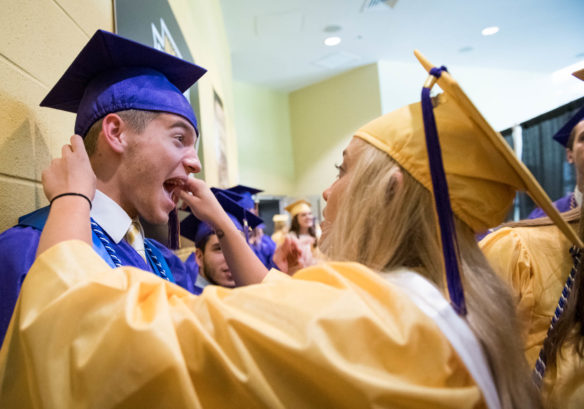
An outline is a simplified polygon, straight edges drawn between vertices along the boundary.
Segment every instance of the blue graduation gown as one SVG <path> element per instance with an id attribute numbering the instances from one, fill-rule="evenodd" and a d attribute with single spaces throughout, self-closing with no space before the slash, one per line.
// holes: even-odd
<path id="1" fill-rule="evenodd" d="M 23 281 L 35 258 L 41 231 L 33 227 L 15 226 L 0 234 L 0 345 L 4 339 Z M 195 286 L 193 277 L 198 274 L 198 270 L 193 273 L 188 270 L 188 266 L 184 263 L 170 250 L 160 243 L 150 239 L 151 243 L 161 252 L 174 278 L 176 284 L 195 294 L 200 294 L 201 289 Z M 119 244 L 111 243 L 122 265 L 133 266 L 148 271 L 153 271 L 149 264 L 123 239 Z"/>
<path id="2" fill-rule="evenodd" d="M 263 234 L 260 241 L 255 244 L 250 244 L 250 246 L 256 255 L 268 269 L 277 268 L 273 262 L 272 258 L 276 248 L 276 244 L 267 234 Z"/>
<path id="3" fill-rule="evenodd" d="M 571 204 L 573 200 L 574 192 L 569 192 L 567 195 L 553 202 L 553 204 L 559 212 L 563 212 L 571 210 Z M 533 219 L 547 216 L 541 208 L 538 207 L 531 212 L 527 218 L 528 219 Z"/>

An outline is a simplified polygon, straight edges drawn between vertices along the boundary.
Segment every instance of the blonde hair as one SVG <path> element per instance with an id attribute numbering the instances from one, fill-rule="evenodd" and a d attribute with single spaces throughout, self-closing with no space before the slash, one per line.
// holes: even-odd
<path id="1" fill-rule="evenodd" d="M 508 222 L 503 224 L 498 228 L 507 227 L 531 227 L 546 226 L 550 226 L 555 224 L 548 216 L 544 216 L 539 218 L 533 219 L 527 219 L 516 221 Z M 580 218 L 580 207 L 572 209 L 565 212 L 561 213 L 562 218 L 568 223 L 573 224 L 579 222 Z"/>
<path id="2" fill-rule="evenodd" d="M 359 262 L 377 271 L 388 271 L 403 266 L 417 271 L 439 287 L 444 288 L 442 256 L 431 193 L 418 182 L 385 153 L 360 140 L 357 149 L 358 158 L 348 188 L 341 193 L 339 210 L 327 235 L 322 239 L 321 250 L 331 259 Z M 505 284 L 495 275 L 476 243 L 473 231 L 460 220 L 455 219 L 461 262 L 462 276 L 468 311 L 466 320 L 484 348 L 503 409 L 525 407 L 536 408 L 540 406 L 539 395 L 531 379 L 529 369 L 523 353 L 513 299 Z M 396 171 L 402 173 L 401 184 L 395 176 Z"/>

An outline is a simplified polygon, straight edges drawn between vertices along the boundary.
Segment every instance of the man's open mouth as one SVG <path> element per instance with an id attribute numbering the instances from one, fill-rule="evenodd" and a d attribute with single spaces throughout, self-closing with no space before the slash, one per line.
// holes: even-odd
<path id="1" fill-rule="evenodd" d="M 163 184 L 163 186 L 165 190 L 173 201 L 176 202 L 178 199 L 178 190 L 183 188 L 185 185 L 185 180 L 181 178 L 171 178 L 166 180 Z"/>

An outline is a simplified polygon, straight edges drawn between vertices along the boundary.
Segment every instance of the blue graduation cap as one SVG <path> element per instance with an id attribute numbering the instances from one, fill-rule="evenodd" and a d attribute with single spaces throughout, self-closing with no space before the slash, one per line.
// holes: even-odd
<path id="1" fill-rule="evenodd" d="M 197 120 L 190 104 L 183 94 L 192 85 L 207 71 L 203 68 L 163 52 L 103 30 L 98 30 L 81 51 L 60 79 L 39 105 L 76 113 L 75 132 L 84 137 L 93 123 L 110 113 L 130 109 L 166 112 L 180 115 L 190 122 L 198 133 Z"/>
<path id="2" fill-rule="evenodd" d="M 237 185 L 230 188 L 226 189 L 227 191 L 236 193 L 242 196 L 243 198 L 237 202 L 242 206 L 247 209 L 251 209 L 255 207 L 255 203 L 252 196 L 258 193 L 263 192 L 263 190 L 258 189 L 242 185 Z"/>
<path id="3" fill-rule="evenodd" d="M 582 120 L 584 120 L 584 106 L 579 110 L 574 115 L 552 138 L 567 148 L 572 148 L 567 146 L 569 139 L 571 133 L 574 127 Z M 573 72 L 572 75 L 581 80 L 584 81 L 584 69 L 580 69 L 580 70 Z"/>
<path id="4" fill-rule="evenodd" d="M 262 219 L 243 208 L 236 202 L 229 197 L 223 189 L 211 188 L 219 202 L 238 230 L 246 233 L 246 226 L 254 228 L 262 223 Z M 214 232 L 213 228 L 206 223 L 198 219 L 191 213 L 181 222 L 180 226 L 181 234 L 194 242 L 197 247 L 201 246 L 204 239 Z"/>
<path id="5" fill-rule="evenodd" d="M 239 204 L 244 198 L 242 195 L 238 194 L 227 189 L 223 189 L 215 188 L 212 187 L 211 190 L 214 192 L 220 192 L 228 197 L 235 202 Z"/>
<path id="6" fill-rule="evenodd" d="M 584 107 L 577 111 L 575 115 L 570 118 L 570 119 L 559 131 L 554 134 L 553 139 L 555 140 L 567 148 L 572 148 L 567 146 L 569 139 L 571 133 L 573 129 L 580 121 L 584 120 Z"/>

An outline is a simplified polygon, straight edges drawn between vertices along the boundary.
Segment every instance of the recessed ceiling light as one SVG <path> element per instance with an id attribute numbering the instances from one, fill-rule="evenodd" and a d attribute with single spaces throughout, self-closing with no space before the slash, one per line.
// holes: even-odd
<path id="1" fill-rule="evenodd" d="M 474 48 L 471 46 L 463 46 L 465 47 L 461 47 L 458 51 L 460 53 L 464 53 L 468 52 L 473 51 Z"/>
<path id="2" fill-rule="evenodd" d="M 335 46 L 341 43 L 341 38 L 337 36 L 330 36 L 332 37 L 328 37 L 324 40 L 324 44 L 328 46 Z"/>
<path id="3" fill-rule="evenodd" d="M 490 26 L 492 27 L 487 27 L 482 30 L 481 32 L 483 36 L 487 36 L 495 34 L 499 31 L 499 27 L 495 26 Z"/>

